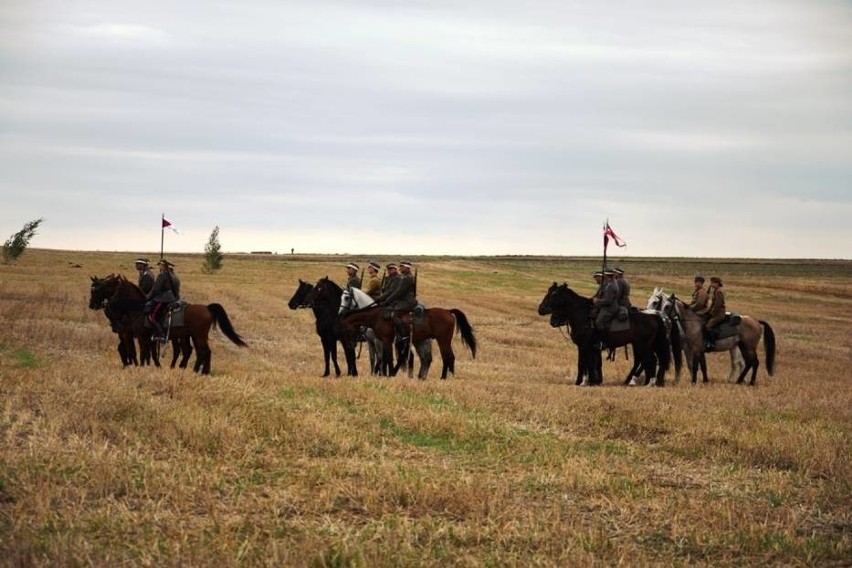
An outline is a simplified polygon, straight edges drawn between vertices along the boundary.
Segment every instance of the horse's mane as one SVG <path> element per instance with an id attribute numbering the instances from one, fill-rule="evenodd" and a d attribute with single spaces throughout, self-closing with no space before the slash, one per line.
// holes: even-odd
<path id="1" fill-rule="evenodd" d="M 131 293 L 140 298 L 145 298 L 146 294 L 134 283 L 129 280 L 123 275 L 119 274 L 116 278 L 119 282 L 119 289 L 129 289 Z"/>
<path id="2" fill-rule="evenodd" d="M 559 288 L 565 290 L 571 297 L 573 301 L 576 301 L 581 303 L 583 307 L 591 307 L 593 301 L 589 298 L 582 296 L 568 286 L 567 282 L 563 282 L 563 283 Z"/>

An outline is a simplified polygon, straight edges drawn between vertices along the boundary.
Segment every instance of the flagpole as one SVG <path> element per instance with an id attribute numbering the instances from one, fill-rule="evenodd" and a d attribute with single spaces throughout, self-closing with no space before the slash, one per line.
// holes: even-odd
<path id="1" fill-rule="evenodd" d="M 607 260 L 607 254 L 608 236 L 606 232 L 606 229 L 608 225 L 608 219 L 607 219 L 604 226 L 603 245 L 603 262 L 601 271 L 602 273 L 606 270 Z M 602 291 L 604 284 L 604 279 L 602 275 L 601 279 L 601 283 L 599 284 L 598 293 Z"/>
<path id="2" fill-rule="evenodd" d="M 164 219 L 164 212 L 161 216 L 161 246 L 160 259 L 164 258 L 163 257 L 164 247 L 164 230 L 165 226 Z"/>

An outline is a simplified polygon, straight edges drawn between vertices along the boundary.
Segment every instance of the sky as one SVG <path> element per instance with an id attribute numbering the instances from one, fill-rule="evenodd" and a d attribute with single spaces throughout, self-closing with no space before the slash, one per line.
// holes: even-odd
<path id="1" fill-rule="evenodd" d="M 720 2 L 567 0 L 394 0 L 228 1 L 24 0 L 0 2 L 0 238 L 5 239 L 34 219 L 45 218 L 30 247 L 159 253 L 163 214 L 181 234 L 165 233 L 164 252 L 202 252 L 215 226 L 223 252 L 492 255 L 601 255 L 604 220 L 628 245 L 609 255 L 774 258 L 852 258 L 852 4 L 847 0 L 741 0 Z"/>

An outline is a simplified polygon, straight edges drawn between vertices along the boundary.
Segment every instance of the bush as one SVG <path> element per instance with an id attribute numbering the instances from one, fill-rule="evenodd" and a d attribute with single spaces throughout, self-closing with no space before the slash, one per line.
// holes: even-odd
<path id="1" fill-rule="evenodd" d="M 7 264 L 16 260 L 23 254 L 33 236 L 35 235 L 38 228 L 44 219 L 40 218 L 26 223 L 24 227 L 18 232 L 9 237 L 3 246 L 3 262 Z"/>
<path id="2" fill-rule="evenodd" d="M 223 262 L 223 256 L 221 252 L 221 246 L 219 242 L 219 228 L 217 225 L 213 230 L 205 247 L 205 261 L 203 267 L 203 271 L 209 274 L 221 269 Z"/>

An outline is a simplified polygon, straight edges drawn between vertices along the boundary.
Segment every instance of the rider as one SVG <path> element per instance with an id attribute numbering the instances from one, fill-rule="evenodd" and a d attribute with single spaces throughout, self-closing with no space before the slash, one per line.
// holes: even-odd
<path id="1" fill-rule="evenodd" d="M 378 276 L 378 272 L 381 266 L 377 262 L 373 261 L 369 261 L 367 268 L 367 275 L 364 284 L 363 291 L 375 300 L 381 293 L 381 282 Z"/>
<path id="2" fill-rule="evenodd" d="M 361 288 L 361 280 L 358 275 L 360 268 L 356 263 L 352 262 L 346 265 L 348 278 L 347 282 L 347 286 L 353 288 Z"/>
<path id="3" fill-rule="evenodd" d="M 613 268 L 614 278 L 619 290 L 618 304 L 628 309 L 628 311 L 631 307 L 629 296 L 630 296 L 630 283 L 623 277 L 624 273 L 624 270 L 617 266 Z"/>
<path id="4" fill-rule="evenodd" d="M 407 261 L 402 261 L 399 266 L 400 274 L 396 275 L 396 265 L 388 264 L 388 270 L 389 280 L 395 277 L 396 283 L 393 289 L 382 293 L 377 301 L 386 306 L 385 317 L 393 319 L 400 337 L 404 337 L 406 333 L 399 316 L 413 309 L 416 305 L 414 277 L 411 273 L 411 263 Z"/>
<path id="5" fill-rule="evenodd" d="M 613 319 L 616 317 L 619 307 L 618 301 L 619 295 L 619 287 L 614 278 L 615 272 L 610 269 L 603 270 L 604 284 L 602 294 L 600 298 L 594 298 L 593 303 L 598 309 L 598 313 L 595 320 L 595 327 L 601 335 L 605 333 Z"/>
<path id="6" fill-rule="evenodd" d="M 726 315 L 725 295 L 722 289 L 723 285 L 722 280 L 716 276 L 710 277 L 710 292 L 711 296 L 710 305 L 708 312 L 710 317 L 705 325 L 705 332 L 706 338 L 705 349 L 709 351 L 713 350 L 717 334 L 715 328 L 722 322 Z"/>
<path id="7" fill-rule="evenodd" d="M 687 307 L 698 315 L 704 315 L 708 313 L 708 294 L 704 287 L 705 280 L 704 276 L 700 274 L 696 274 L 694 278 L 694 290 L 692 294 L 692 301 Z"/>
<path id="8" fill-rule="evenodd" d="M 142 292 L 146 294 L 150 291 L 154 284 L 155 279 L 150 267 L 149 259 L 140 257 L 135 260 L 135 267 L 139 274 L 138 281 L 138 285 Z"/>
<path id="9" fill-rule="evenodd" d="M 180 299 L 180 279 L 174 272 L 174 264 L 163 258 L 158 263 L 159 273 L 152 288 L 148 293 L 146 299 L 146 309 L 150 305 L 150 309 L 149 320 L 156 331 L 155 339 L 159 341 L 165 341 L 165 334 L 158 320 L 159 314 L 164 304 L 167 305 Z"/>

